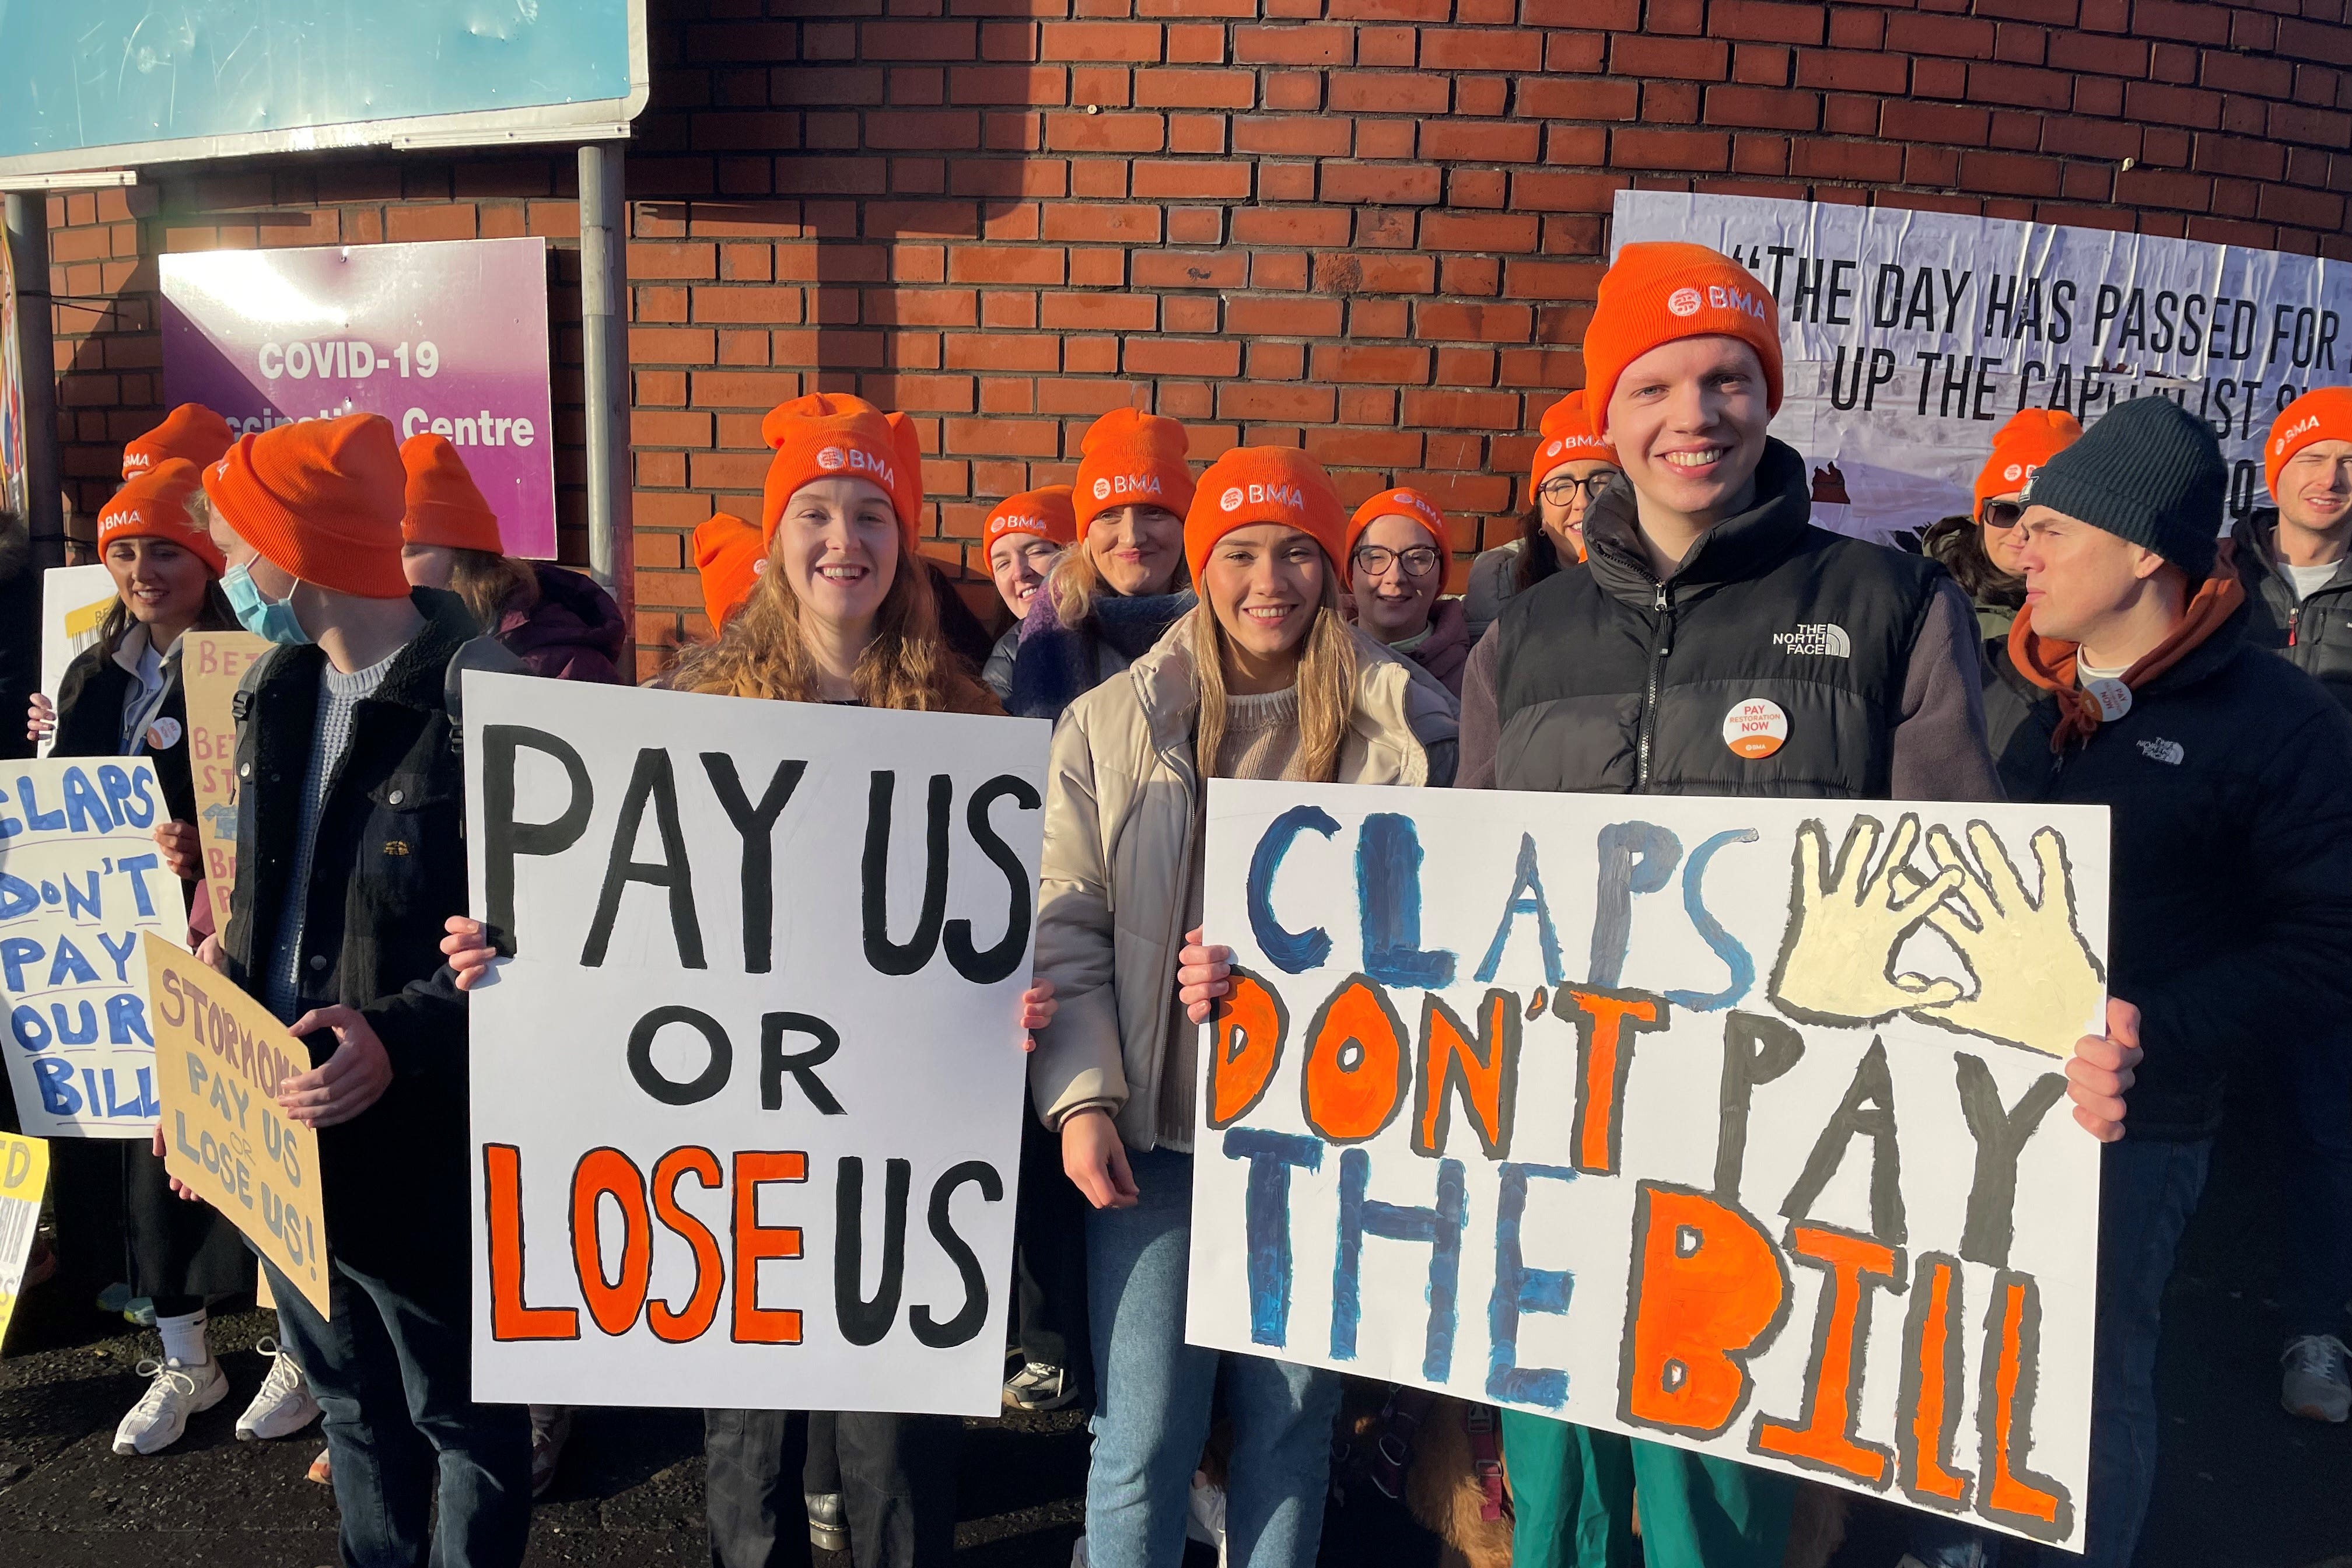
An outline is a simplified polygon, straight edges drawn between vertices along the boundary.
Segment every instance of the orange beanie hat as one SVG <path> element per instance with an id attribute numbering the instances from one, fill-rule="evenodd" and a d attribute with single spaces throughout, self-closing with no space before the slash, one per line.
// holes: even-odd
<path id="1" fill-rule="evenodd" d="M 332 419 L 291 423 L 242 437 L 204 476 L 204 488 L 214 508 L 239 536 L 273 564 L 299 579 L 361 598 L 404 598 L 410 592 L 401 564 L 401 528 L 406 478 L 392 425 L 379 415 L 353 414 Z"/>
<path id="2" fill-rule="evenodd" d="M 1585 333 L 1586 403 L 1596 435 L 1607 436 L 1609 402 L 1625 368 L 1651 351 L 1672 342 L 1700 336 L 1730 336 L 1750 344 L 1763 367 L 1769 412 L 1777 414 L 1782 400 L 1782 364 L 1775 300 L 1754 275 L 1729 257 L 1703 246 L 1685 242 L 1655 241 L 1625 244 L 1598 286 L 1596 306 Z"/>
<path id="3" fill-rule="evenodd" d="M 1595 460 L 1616 464 L 1615 448 L 1599 437 L 1586 410 L 1586 393 L 1578 390 L 1555 403 L 1543 414 L 1539 428 L 1541 439 L 1533 460 L 1530 498 L 1554 468 L 1573 461 Z"/>
<path id="4" fill-rule="evenodd" d="M 2019 492 L 2040 467 L 2081 437 L 2084 430 L 2075 417 L 2066 412 L 2028 408 L 2016 413 L 1996 432 L 1990 455 L 1977 477 L 1974 488 L 1975 505 L 1979 517 L 1987 499 Z"/>
<path id="5" fill-rule="evenodd" d="M 2352 440 L 2352 387 L 2332 386 L 2310 390 L 2289 405 L 2273 422 L 2265 447 L 2265 483 L 2276 500 L 2279 475 L 2285 463 L 2305 447 L 2319 440 Z"/>
<path id="6" fill-rule="evenodd" d="M 923 497 L 919 439 L 911 421 L 900 413 L 884 413 L 864 399 L 839 394 L 814 394 L 780 405 L 763 419 L 762 435 L 774 450 L 763 489 L 761 521 L 762 537 L 771 540 L 791 495 L 805 485 L 822 479 L 845 477 L 870 481 L 888 496 L 908 549 L 913 549 Z"/>
<path id="7" fill-rule="evenodd" d="M 402 523 L 403 542 L 504 553 L 497 519 L 450 440 L 441 436 L 428 433 L 415 435 L 401 445 L 400 455 L 406 474 L 404 515 Z"/>
<path id="8" fill-rule="evenodd" d="M 1045 487 L 1006 498 L 989 513 L 983 527 L 983 552 L 989 551 L 999 539 L 1015 533 L 1029 534 L 1055 544 L 1066 545 L 1074 542 L 1076 532 L 1072 486 Z"/>
<path id="9" fill-rule="evenodd" d="M 761 529 L 739 517 L 720 511 L 697 527 L 692 537 L 693 560 L 699 574 L 705 610 L 714 628 L 723 629 L 728 618 L 744 604 L 769 561 Z"/>
<path id="10" fill-rule="evenodd" d="M 1185 519 L 1184 538 L 1187 563 L 1196 583 L 1213 548 L 1228 532 L 1255 524 L 1277 523 L 1298 529 L 1315 539 L 1335 568 L 1343 569 L 1348 527 L 1345 509 L 1321 464 L 1297 448 L 1237 447 L 1218 458 L 1202 475 Z"/>
<path id="11" fill-rule="evenodd" d="M 172 458 L 184 458 L 200 470 L 219 460 L 237 437 L 223 416 L 201 405 L 184 404 L 174 408 L 162 423 L 125 445 L 121 473 L 129 480 Z"/>
<path id="12" fill-rule="evenodd" d="M 1156 507 L 1181 515 L 1189 513 L 1196 489 L 1185 458 L 1190 441 L 1183 426 L 1171 418 L 1122 407 L 1101 416 L 1084 435 L 1074 489 L 1076 535 L 1082 539 L 1096 516 L 1104 511 L 1129 505 Z"/>
<path id="13" fill-rule="evenodd" d="M 201 489 L 201 473 L 193 462 L 177 458 L 164 459 L 144 473 L 126 482 L 98 516 L 97 541 L 100 554 L 116 539 L 145 537 L 169 541 L 198 556 L 216 578 L 226 570 L 225 558 L 205 530 L 197 526 L 188 514 L 186 501 Z"/>
<path id="14" fill-rule="evenodd" d="M 1375 495 L 1356 510 L 1347 527 L 1339 563 L 1348 580 L 1352 583 L 1353 557 L 1360 535 L 1374 521 L 1383 516 L 1400 515 L 1417 522 L 1429 531 L 1442 557 L 1447 551 L 1450 531 L 1444 512 L 1433 500 L 1416 489 L 1400 487 Z"/>

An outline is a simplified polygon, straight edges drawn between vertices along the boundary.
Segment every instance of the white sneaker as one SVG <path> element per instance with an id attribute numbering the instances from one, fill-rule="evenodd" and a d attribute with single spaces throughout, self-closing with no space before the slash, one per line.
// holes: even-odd
<path id="1" fill-rule="evenodd" d="M 148 1389 L 118 1426 L 112 1450 L 119 1456 L 148 1456 L 167 1448 L 183 1436 L 188 1416 L 215 1405 L 228 1394 L 228 1381 L 215 1359 L 191 1369 L 177 1361 L 142 1360 L 137 1365 L 138 1374 L 152 1378 Z"/>
<path id="2" fill-rule="evenodd" d="M 236 1423 L 236 1436 L 239 1441 L 272 1440 L 288 1436 L 305 1427 L 319 1415 L 320 1408 L 293 1359 L 273 1339 L 265 1337 L 257 1343 L 257 1350 L 271 1358 L 271 1367 L 257 1393 Z"/>
<path id="3" fill-rule="evenodd" d="M 2281 1359 L 2284 1369 L 2282 1404 L 2286 1412 L 2305 1418 L 2341 1424 L 2352 1414 L 2352 1355 L 2342 1340 L 2333 1335 L 2305 1335 L 2290 1340 Z"/>
<path id="4" fill-rule="evenodd" d="M 1221 1568 L 1228 1563 L 1227 1518 L 1227 1495 L 1224 1489 L 1213 1486 L 1203 1472 L 1196 1471 L 1191 1485 L 1186 1527 L 1187 1539 L 1214 1548 Z"/>

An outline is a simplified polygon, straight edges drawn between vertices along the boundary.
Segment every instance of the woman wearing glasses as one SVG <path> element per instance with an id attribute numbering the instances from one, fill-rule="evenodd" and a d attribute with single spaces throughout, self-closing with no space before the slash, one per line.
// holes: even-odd
<path id="1" fill-rule="evenodd" d="M 1440 596 L 1444 579 L 1448 527 L 1444 514 L 1431 499 L 1413 489 L 1400 487 L 1371 498 L 1354 512 L 1347 536 L 1346 566 L 1358 628 L 1432 676 L 1457 700 L 1472 641 L 1463 602 Z"/>
<path id="2" fill-rule="evenodd" d="M 1588 507 L 1621 471 L 1614 449 L 1597 435 L 1587 414 L 1581 390 L 1559 401 L 1544 415 L 1533 465 L 1529 505 L 1521 521 L 1521 537 L 1482 553 L 1474 563 L 1465 605 L 1473 644 L 1500 614 L 1506 603 L 1517 593 L 1584 559 L 1582 527 Z"/>
<path id="3" fill-rule="evenodd" d="M 1991 454 L 1976 479 L 1974 514 L 1948 517 L 1930 526 L 1921 537 L 1921 552 L 1945 567 L 1973 603 L 1978 617 L 1987 724 L 1995 756 L 2040 694 L 2009 662 L 2007 646 L 2011 626 L 2024 601 L 2025 584 L 2015 557 L 2025 487 L 2037 468 L 2081 437 L 2082 427 L 2071 414 L 2027 408 L 2014 415 L 1996 434 Z"/>

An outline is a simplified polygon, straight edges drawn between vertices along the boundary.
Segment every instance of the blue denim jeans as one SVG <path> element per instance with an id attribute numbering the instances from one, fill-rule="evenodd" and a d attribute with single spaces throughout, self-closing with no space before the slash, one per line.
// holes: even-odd
<path id="1" fill-rule="evenodd" d="M 330 1255 L 331 1317 L 323 1321 L 297 1289 L 265 1260 L 282 1339 L 320 1404 L 340 1519 L 340 1556 L 344 1568 L 513 1568 L 523 1559 L 530 1524 L 530 1434 L 525 1406 L 476 1405 L 470 1400 L 469 1285 L 461 1254 L 451 1270 L 394 1284 L 352 1269 Z M 432 1521 L 437 1473 L 439 1516 Z"/>
<path id="2" fill-rule="evenodd" d="M 1339 1388 L 1338 1374 L 1255 1356 L 1227 1354 L 1186 1344 L 1184 1337 L 1192 1157 L 1162 1150 L 1129 1155 L 1139 1198 L 1132 1208 L 1090 1211 L 1087 1229 L 1089 1316 L 1098 1394 L 1087 1496 L 1087 1543 L 1091 1568 L 1177 1568 L 1182 1559 L 1190 1487 L 1210 1426 L 1212 1398 L 1222 1368 L 1234 1438 L 1227 1513 L 1229 1560 L 1237 1568 L 1311 1568 L 1318 1555 Z"/>
<path id="3" fill-rule="evenodd" d="M 2084 1568 L 2129 1568 L 2152 1495 L 2160 1424 L 2154 1384 L 2161 1305 L 2180 1240 L 2202 1194 L 2212 1142 L 2169 1142 L 2129 1139 L 2106 1146 L 2103 1157 L 2088 1510 L 2085 1521 Z M 1993 1568 L 2000 1559 L 1999 1538 L 1954 1521 L 1922 1515 L 1915 1523 L 1909 1552 L 1930 1568 Z"/>

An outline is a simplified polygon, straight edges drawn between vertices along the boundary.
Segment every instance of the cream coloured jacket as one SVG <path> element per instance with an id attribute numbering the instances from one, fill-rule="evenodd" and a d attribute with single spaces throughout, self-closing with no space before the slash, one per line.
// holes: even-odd
<path id="1" fill-rule="evenodd" d="M 1048 1128 L 1083 1104 L 1111 1105 L 1121 1137 L 1131 1149 L 1150 1150 L 1171 1016 L 1188 879 L 1200 853 L 1193 728 L 1198 702 L 1188 614 L 1135 664 L 1069 705 L 1055 729 L 1049 768 L 1034 972 L 1055 984 L 1060 1005 L 1054 1025 L 1039 1034 L 1029 1068 L 1034 1103 Z M 1360 666 L 1357 697 L 1336 770 L 1336 783 L 1373 784 L 1445 784 L 1453 774 L 1457 725 L 1454 700 L 1434 678 L 1353 629 Z"/>

